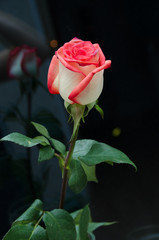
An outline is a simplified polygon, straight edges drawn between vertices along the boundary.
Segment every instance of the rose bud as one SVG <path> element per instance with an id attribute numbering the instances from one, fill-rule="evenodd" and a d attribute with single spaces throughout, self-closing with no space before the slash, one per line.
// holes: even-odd
<path id="1" fill-rule="evenodd" d="M 99 45 L 100 44 L 93 44 L 89 41 L 83 41 L 77 38 L 73 38 L 70 42 L 65 43 L 62 47 L 57 50 L 51 61 L 48 73 L 48 88 L 51 94 L 60 94 L 62 98 L 66 101 L 70 103 L 77 103 L 82 105 L 86 105 L 93 102 L 97 100 L 101 93 L 103 88 L 103 77 L 104 69 L 111 67 L 111 61 L 106 59 Z"/>
<path id="2" fill-rule="evenodd" d="M 26 75 L 30 77 L 35 77 L 38 73 L 39 67 L 41 63 L 41 59 L 37 56 L 36 51 L 37 51 L 36 48 L 32 48 L 26 45 L 21 45 L 23 46 L 19 46 L 13 49 L 10 53 L 8 61 L 8 76 L 11 78 L 20 78 Z"/>

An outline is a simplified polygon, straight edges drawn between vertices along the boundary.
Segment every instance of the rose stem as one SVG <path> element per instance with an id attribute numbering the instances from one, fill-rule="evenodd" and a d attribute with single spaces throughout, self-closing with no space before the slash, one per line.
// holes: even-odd
<path id="1" fill-rule="evenodd" d="M 64 208 L 64 203 L 66 191 L 67 186 L 68 174 L 68 164 L 70 160 L 71 159 L 75 144 L 78 134 L 79 126 L 78 126 L 74 135 L 71 139 L 70 144 L 69 150 L 67 155 L 65 159 L 64 166 L 64 171 L 62 181 L 61 193 L 60 198 L 59 208 L 62 209 Z"/>
<path id="2" fill-rule="evenodd" d="M 31 157 L 31 149 L 29 148 L 27 148 L 27 163 L 26 161 L 27 169 L 27 176 L 30 189 L 30 190 L 32 194 L 33 199 L 37 198 L 36 197 L 36 196 L 33 183 L 32 176 L 32 172 Z M 29 133 L 29 124 L 31 120 L 32 104 L 32 96 L 30 92 L 28 93 L 27 94 L 27 107 L 28 123 L 26 129 L 27 136 Z"/>

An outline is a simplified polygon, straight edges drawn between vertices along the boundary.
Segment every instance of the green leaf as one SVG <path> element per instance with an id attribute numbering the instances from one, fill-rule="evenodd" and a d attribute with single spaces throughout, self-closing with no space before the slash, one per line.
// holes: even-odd
<path id="1" fill-rule="evenodd" d="M 88 205 L 83 209 L 80 219 L 79 229 L 80 239 L 83 240 L 89 240 L 88 233 L 88 227 L 90 216 L 90 210 L 88 206 Z"/>
<path id="2" fill-rule="evenodd" d="M 45 229 L 40 226 L 37 226 L 34 231 L 30 239 L 28 240 L 48 240 L 47 234 Z"/>
<path id="3" fill-rule="evenodd" d="M 50 145 L 50 144 L 46 137 L 42 136 L 37 136 L 32 139 L 35 139 L 41 141 L 40 144 L 44 146 Z"/>
<path id="4" fill-rule="evenodd" d="M 47 240 L 47 237 L 46 232 L 43 228 L 39 226 L 35 227 L 30 225 L 15 225 L 9 230 L 2 240 Z"/>
<path id="5" fill-rule="evenodd" d="M 81 163 L 77 160 L 72 159 L 72 160 L 70 164 L 70 172 L 69 185 L 72 190 L 77 194 L 81 192 L 83 190 L 87 183 L 87 178 L 83 168 L 82 169 Z"/>
<path id="6" fill-rule="evenodd" d="M 47 129 L 42 125 L 38 123 L 32 122 L 31 122 L 38 132 L 44 136 L 48 138 L 50 137 L 50 136 Z"/>
<path id="7" fill-rule="evenodd" d="M 50 139 L 51 143 L 52 143 L 54 148 L 63 155 L 65 155 L 66 151 L 66 149 L 65 145 L 61 142 L 55 139 L 51 138 Z"/>
<path id="8" fill-rule="evenodd" d="M 76 141 L 75 148 L 73 154 L 73 158 L 76 159 L 80 160 L 86 164 L 86 165 L 91 166 L 104 162 L 106 162 L 110 164 L 111 162 L 121 164 L 121 163 L 125 164 L 129 164 L 135 167 L 136 168 L 135 164 L 128 158 L 128 156 L 119 150 L 112 147 L 104 143 L 101 143 L 94 140 L 89 140 L 83 139 L 85 140 L 80 140 Z"/>
<path id="9" fill-rule="evenodd" d="M 96 175 L 96 166 L 89 166 L 85 164 L 82 162 L 81 161 L 81 165 L 83 168 L 87 177 L 87 181 L 99 182 L 98 181 Z"/>
<path id="10" fill-rule="evenodd" d="M 90 238 L 91 240 L 95 240 L 96 238 L 94 234 L 93 233 L 89 233 Z"/>
<path id="11" fill-rule="evenodd" d="M 82 211 L 84 210 L 82 209 L 78 210 L 75 211 L 70 214 L 74 220 L 75 222 L 75 224 L 79 224 Z"/>
<path id="12" fill-rule="evenodd" d="M 15 132 L 13 133 L 12 133 L 2 138 L 0 141 L 9 141 L 20 145 L 26 147 L 32 147 L 41 143 L 41 140 L 39 139 L 33 139 L 26 136 L 22 134 Z"/>
<path id="13" fill-rule="evenodd" d="M 55 151 L 50 147 L 52 146 L 46 146 L 42 148 L 41 148 L 39 152 L 38 162 L 41 162 L 47 160 L 51 160 L 49 159 L 53 158 L 54 154 Z"/>
<path id="14" fill-rule="evenodd" d="M 43 215 L 43 220 L 46 226 L 46 230 L 48 235 L 49 240 L 76 240 L 76 235 L 75 224 L 73 219 L 67 211 L 60 209 L 56 209 L 50 212 L 45 212 L 44 217 Z"/>
<path id="15" fill-rule="evenodd" d="M 39 219 L 43 212 L 43 204 L 41 200 L 37 199 L 36 199 L 32 204 L 19 218 L 14 221 L 12 225 L 15 226 L 13 225 L 22 224 L 33 223 L 35 224 L 38 220 Z"/>
<path id="16" fill-rule="evenodd" d="M 94 231 L 98 228 L 102 226 L 109 226 L 116 223 L 115 221 L 113 222 L 90 222 L 88 226 L 88 232 L 90 233 Z"/>

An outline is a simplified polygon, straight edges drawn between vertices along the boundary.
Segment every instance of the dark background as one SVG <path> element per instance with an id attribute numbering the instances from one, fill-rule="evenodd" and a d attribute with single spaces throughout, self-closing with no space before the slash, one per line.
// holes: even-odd
<path id="1" fill-rule="evenodd" d="M 96 231 L 97 239 L 122 240 L 126 239 L 127 234 L 139 227 L 147 225 L 159 224 L 159 190 L 158 186 L 159 180 L 159 151 L 158 147 L 159 119 L 159 75 L 158 71 L 159 65 L 159 2 L 146 0 L 112 1 L 83 0 L 79 1 L 55 1 L 47 0 L 49 18 L 54 30 L 59 47 L 74 37 L 99 43 L 107 59 L 112 59 L 112 67 L 105 71 L 105 82 L 103 92 L 99 99 L 99 104 L 103 109 L 105 113 L 105 117 L 103 121 L 95 110 L 91 111 L 80 131 L 80 138 L 89 138 L 104 142 L 125 152 L 136 165 L 138 169 L 137 173 L 131 166 L 119 165 L 111 166 L 103 164 L 97 167 L 98 184 L 90 183 L 88 190 L 90 197 L 90 206 L 92 210 L 92 216 L 95 221 L 112 221 L 117 220 L 119 223 L 109 227 L 102 228 Z M 120 128 L 121 132 L 116 138 L 113 134 L 113 128 Z M 48 32 L 48 43 L 52 38 L 51 28 Z"/>

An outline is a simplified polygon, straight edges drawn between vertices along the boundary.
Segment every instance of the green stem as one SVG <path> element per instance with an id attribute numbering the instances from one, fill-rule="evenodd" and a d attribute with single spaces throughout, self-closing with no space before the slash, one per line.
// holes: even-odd
<path id="1" fill-rule="evenodd" d="M 65 159 L 64 165 L 64 169 L 62 183 L 61 192 L 60 199 L 59 208 L 62 209 L 64 208 L 64 203 L 66 192 L 67 185 L 68 175 L 68 166 L 72 156 L 75 144 L 78 134 L 79 126 L 78 126 L 75 133 L 71 138 L 69 150 L 67 155 Z"/>

